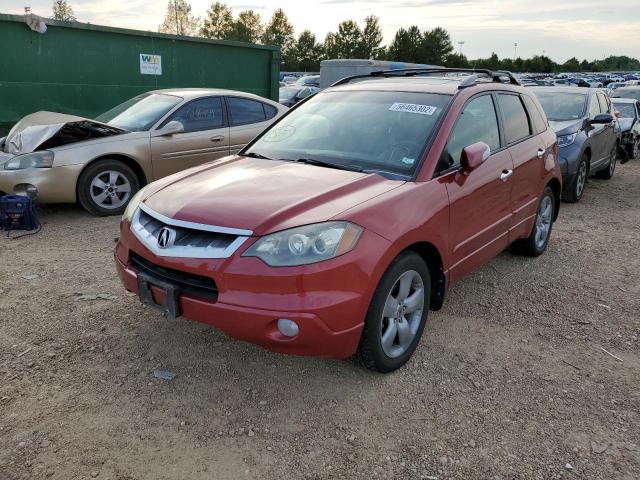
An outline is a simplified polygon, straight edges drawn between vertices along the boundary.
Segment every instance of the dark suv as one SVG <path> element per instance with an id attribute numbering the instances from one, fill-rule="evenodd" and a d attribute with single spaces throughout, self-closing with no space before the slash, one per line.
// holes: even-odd
<path id="1" fill-rule="evenodd" d="M 616 123 L 609 97 L 600 89 L 581 89 L 569 87 L 534 87 L 530 90 L 535 93 L 542 105 L 551 126 L 558 136 L 559 160 L 563 177 L 563 201 L 576 202 L 582 198 L 588 176 L 594 174 L 600 178 L 609 179 L 613 176 L 616 165 L 619 140 L 619 128 Z"/>

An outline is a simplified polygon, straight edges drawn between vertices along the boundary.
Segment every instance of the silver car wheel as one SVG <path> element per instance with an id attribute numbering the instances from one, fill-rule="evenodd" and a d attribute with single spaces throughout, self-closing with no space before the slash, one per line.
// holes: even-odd
<path id="1" fill-rule="evenodd" d="M 553 203 L 551 197 L 547 195 L 541 200 L 536 219 L 535 243 L 537 248 L 541 249 L 545 244 L 549 235 L 553 214 Z"/>
<path id="2" fill-rule="evenodd" d="M 413 270 L 405 272 L 397 279 L 387 297 L 384 308 L 380 334 L 380 338 L 383 351 L 388 357 L 393 358 L 399 357 L 408 350 L 422 322 L 425 294 L 423 280 L 419 273 Z"/>
<path id="3" fill-rule="evenodd" d="M 585 185 L 587 176 L 587 164 L 583 161 L 580 165 L 576 182 L 576 198 L 580 198 L 584 190 Z"/>
<path id="4" fill-rule="evenodd" d="M 108 170 L 99 173 L 94 177 L 90 185 L 90 195 L 93 202 L 100 207 L 106 209 L 116 209 L 127 203 L 131 195 L 131 185 L 129 180 L 123 173 L 113 170 Z"/>
<path id="5" fill-rule="evenodd" d="M 609 165 L 609 176 L 613 176 L 616 167 L 617 159 L 617 146 L 614 146 L 613 151 L 612 149 L 611 157 Z"/>

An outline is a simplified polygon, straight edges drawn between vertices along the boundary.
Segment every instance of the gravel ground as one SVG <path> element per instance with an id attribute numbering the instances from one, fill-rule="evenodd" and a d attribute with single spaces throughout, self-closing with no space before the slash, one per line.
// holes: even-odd
<path id="1" fill-rule="evenodd" d="M 365 371 L 351 361 L 282 356 L 228 338 L 212 328 L 183 319 L 167 320 L 141 306 L 134 296 L 123 291 L 111 260 L 119 219 L 92 218 L 75 207 L 48 207 L 41 213 L 45 229 L 38 235 L 17 240 L 0 239 L 0 480 L 93 478 L 117 480 L 168 479 L 392 478 L 403 479 L 640 479 L 640 257 L 640 161 L 620 166 L 612 181 L 590 180 L 582 203 L 563 206 L 548 252 L 538 259 L 525 259 L 506 252 L 450 290 L 443 309 L 430 315 L 423 339 L 411 362 L 397 373 L 385 376 Z M 172 380 L 155 379 L 155 368 L 176 373 Z"/>

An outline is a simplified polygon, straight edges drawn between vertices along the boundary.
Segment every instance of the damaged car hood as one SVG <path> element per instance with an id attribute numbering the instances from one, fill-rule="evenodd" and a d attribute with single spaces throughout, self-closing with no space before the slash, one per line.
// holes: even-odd
<path id="1" fill-rule="evenodd" d="M 33 152 L 38 149 L 46 149 L 77 142 L 126 133 L 125 130 L 86 118 L 53 112 L 41 111 L 23 117 L 10 131 L 4 143 L 3 152 L 11 155 L 15 155 Z"/>

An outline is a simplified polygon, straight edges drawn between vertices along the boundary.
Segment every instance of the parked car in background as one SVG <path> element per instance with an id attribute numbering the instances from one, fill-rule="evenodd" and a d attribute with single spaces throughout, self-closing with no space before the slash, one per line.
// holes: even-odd
<path id="1" fill-rule="evenodd" d="M 305 86 L 310 86 L 319 88 L 320 86 L 320 75 L 307 75 L 309 76 L 304 76 L 299 78 L 296 82 L 296 85 Z"/>
<path id="2" fill-rule="evenodd" d="M 639 154 L 640 142 L 640 101 L 628 98 L 614 98 L 612 101 L 614 109 L 618 112 L 618 120 L 621 130 L 621 147 L 625 152 L 628 159 L 637 159 Z"/>
<path id="3" fill-rule="evenodd" d="M 127 290 L 137 293 L 142 302 L 175 317 L 180 315 L 219 327 L 230 335 L 280 352 L 348 358 L 356 353 L 363 366 L 382 372 L 394 371 L 409 360 L 425 328 L 428 310 L 441 308 L 447 287 L 512 244 L 522 255 L 537 256 L 545 252 L 558 211 L 561 183 L 555 135 L 547 124 L 538 101 L 510 75 L 477 71 L 465 78 L 412 76 L 415 72 L 398 70 L 346 80 L 312 97 L 288 113 L 235 157 L 152 183 L 137 195 L 124 214 L 115 255 L 117 270 Z M 424 71 L 428 74 L 441 74 L 449 70 Z"/>
<path id="4" fill-rule="evenodd" d="M 227 90 L 199 89 L 172 89 L 148 92 L 129 100 L 94 119 L 90 119 L 50 112 L 39 112 L 26 116 L 13 127 L 0 146 L 0 192 L 32 195 L 42 203 L 69 203 L 78 201 L 86 210 L 95 215 L 121 215 L 128 202 L 143 185 L 173 173 L 236 153 L 287 109 L 273 101 L 251 94 Z"/>
<path id="5" fill-rule="evenodd" d="M 571 85 L 579 87 L 589 87 L 591 86 L 589 82 L 582 78 L 569 78 L 568 80 L 568 84 Z"/>
<path id="6" fill-rule="evenodd" d="M 317 87 L 298 85 L 291 85 L 289 86 L 281 87 L 279 90 L 279 103 L 290 108 L 300 101 L 315 94 L 321 90 Z"/>
<path id="7" fill-rule="evenodd" d="M 582 198 L 588 176 L 594 174 L 601 178 L 608 179 L 612 177 L 616 168 L 619 133 L 609 98 L 601 89 L 578 89 L 570 87 L 532 87 L 531 89 L 537 96 L 545 112 L 550 124 L 558 136 L 559 160 L 563 177 L 563 201 L 576 202 Z"/>
<path id="8" fill-rule="evenodd" d="M 284 76 L 282 80 L 282 83 L 283 81 L 285 85 L 291 85 L 296 83 L 298 79 L 298 77 L 291 75 L 287 76 Z"/>
<path id="9" fill-rule="evenodd" d="M 619 87 L 612 93 L 612 97 L 617 98 L 629 98 L 637 100 L 640 100 L 640 86 L 626 86 L 624 87 Z"/>
<path id="10" fill-rule="evenodd" d="M 607 85 L 607 93 L 611 96 L 612 96 L 615 90 L 621 87 L 625 87 L 627 83 L 621 82 L 612 82 Z"/>

